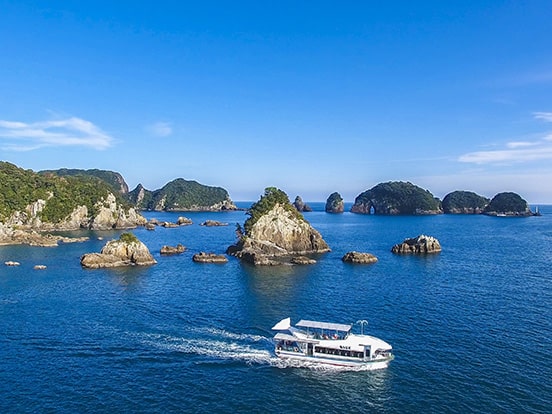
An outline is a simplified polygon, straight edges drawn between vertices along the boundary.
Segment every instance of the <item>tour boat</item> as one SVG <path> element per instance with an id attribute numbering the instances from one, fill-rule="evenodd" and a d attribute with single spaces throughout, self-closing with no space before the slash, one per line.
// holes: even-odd
<path id="1" fill-rule="evenodd" d="M 349 367 L 358 367 L 370 369 L 377 369 L 386 368 L 390 361 L 394 359 L 391 345 L 381 339 L 363 334 L 363 328 L 367 321 L 363 320 L 359 321 L 362 331 L 361 335 L 352 333 L 352 324 L 331 323 L 305 320 L 300 320 L 295 326 L 291 326 L 291 319 L 288 317 L 277 323 L 272 329 L 279 332 L 274 336 L 275 352 L 278 358 Z"/>

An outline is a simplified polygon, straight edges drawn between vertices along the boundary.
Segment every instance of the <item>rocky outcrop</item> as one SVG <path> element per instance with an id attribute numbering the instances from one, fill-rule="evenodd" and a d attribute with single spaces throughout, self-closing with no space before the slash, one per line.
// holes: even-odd
<path id="1" fill-rule="evenodd" d="M 441 246 L 439 242 L 436 238 L 429 236 L 424 235 L 420 235 L 414 238 L 409 238 L 405 239 L 402 243 L 397 244 L 392 247 L 391 251 L 396 254 L 420 254 L 437 253 L 441 251 Z"/>
<path id="2" fill-rule="evenodd" d="M 165 245 L 161 248 L 160 253 L 162 255 L 174 255 L 183 253 L 186 249 L 182 244 L 178 244 L 177 246 L 171 246 Z"/>
<path id="3" fill-rule="evenodd" d="M 177 219 L 176 223 L 178 226 L 189 225 L 193 224 L 193 221 L 187 217 L 181 216 Z"/>
<path id="4" fill-rule="evenodd" d="M 206 220 L 200 224 L 200 226 L 213 227 L 222 226 L 226 226 L 229 224 L 227 223 L 221 222 L 213 220 Z"/>
<path id="5" fill-rule="evenodd" d="M 344 201 L 340 194 L 337 192 L 333 192 L 328 198 L 326 202 L 325 209 L 326 212 L 331 213 L 343 213 L 344 211 Z"/>
<path id="6" fill-rule="evenodd" d="M 293 264 L 300 265 L 309 265 L 316 264 L 316 260 L 305 256 L 296 256 L 298 257 L 293 257 L 290 262 Z"/>
<path id="7" fill-rule="evenodd" d="M 209 253 L 201 252 L 193 255 L 192 259 L 194 262 L 205 263 L 224 263 L 228 262 L 228 258 L 224 255 L 220 255 L 213 253 Z"/>
<path id="8" fill-rule="evenodd" d="M 15 229 L 12 227 L 0 223 L 0 245 L 24 245 L 46 247 L 54 247 L 62 243 L 82 242 L 90 239 L 87 237 L 69 237 L 61 236 L 56 234 L 40 233 L 34 230 L 25 230 Z"/>
<path id="9" fill-rule="evenodd" d="M 93 230 L 126 229 L 134 228 L 140 225 L 144 225 L 148 222 L 144 217 L 137 213 L 134 208 L 130 208 L 126 211 L 122 206 L 118 204 L 114 195 L 110 193 L 105 200 L 100 200 L 96 206 L 98 212 L 90 221 L 87 227 Z"/>
<path id="10" fill-rule="evenodd" d="M 354 213 L 382 215 L 425 215 L 438 214 L 442 213 L 439 200 L 433 196 L 430 192 L 419 187 L 409 182 L 389 182 L 385 183 L 381 183 L 357 196 L 351 210 Z"/>
<path id="11" fill-rule="evenodd" d="M 256 265 L 271 265 L 280 262 L 288 262 L 293 257 L 306 254 L 327 252 L 331 250 L 318 231 L 313 228 L 306 220 L 298 217 L 280 203 L 276 203 L 271 209 L 257 219 L 248 233 L 244 235 L 236 245 L 229 247 L 227 252 L 243 260 Z"/>
<path id="12" fill-rule="evenodd" d="M 302 198 L 300 196 L 296 196 L 293 206 L 300 212 L 312 212 L 312 208 L 307 204 L 303 202 Z"/>
<path id="13" fill-rule="evenodd" d="M 123 233 L 118 240 L 111 240 L 103 247 L 100 253 L 92 253 L 84 254 L 81 258 L 81 265 L 85 268 L 93 269 L 125 266 L 142 265 L 151 265 L 157 263 L 146 246 L 130 233 Z"/>
<path id="14" fill-rule="evenodd" d="M 361 252 L 352 251 L 347 253 L 342 257 L 342 261 L 347 263 L 360 264 L 370 264 L 375 263 L 378 261 L 377 257 L 369 253 L 365 253 Z"/>

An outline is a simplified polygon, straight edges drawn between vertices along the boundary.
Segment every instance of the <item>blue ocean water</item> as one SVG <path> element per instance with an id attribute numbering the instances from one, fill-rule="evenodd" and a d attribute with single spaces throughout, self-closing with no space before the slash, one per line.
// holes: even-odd
<path id="1" fill-rule="evenodd" d="M 222 253 L 235 241 L 235 223 L 244 223 L 244 211 L 220 213 L 149 213 L 145 216 L 174 222 L 180 214 L 192 218 L 194 225 L 176 228 L 137 229 L 133 232 L 149 247 L 159 263 L 150 267 L 84 271 L 78 261 L 83 253 L 99 251 L 109 238 L 117 238 L 120 232 L 89 232 L 90 241 L 51 248 L 12 246 L 0 247 L 0 264 L 9 259 L 22 263 L 17 267 L 0 266 L 0 412 L 164 412 L 302 412 L 461 413 L 549 413 L 552 400 L 552 206 L 540 206 L 542 217 L 516 218 L 469 216 L 389 217 L 323 213 L 323 204 L 313 204 L 316 210 L 304 216 L 323 236 L 333 251 L 319 257 L 316 265 L 255 268 L 231 258 L 225 265 L 196 264 L 190 258 L 199 251 Z M 392 344 L 396 357 L 387 370 L 362 371 L 317 367 L 296 367 L 274 357 L 270 327 L 286 316 L 345 323 L 368 319 L 368 332 Z M 439 238 L 444 251 L 425 257 L 396 256 L 390 253 L 391 245 L 421 233 Z M 352 250 L 374 253 L 380 260 L 374 265 L 357 266 L 341 263 L 342 254 Z M 184 244 L 188 250 L 180 256 L 163 257 L 158 253 L 162 245 Z M 199 227 L 206 219 L 228 222 L 226 227 Z M 35 264 L 46 264 L 46 270 L 33 270 Z"/>

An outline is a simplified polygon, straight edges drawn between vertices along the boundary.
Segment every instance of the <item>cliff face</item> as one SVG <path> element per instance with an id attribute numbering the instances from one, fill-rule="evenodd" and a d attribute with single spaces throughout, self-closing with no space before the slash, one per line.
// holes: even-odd
<path id="1" fill-rule="evenodd" d="M 254 264 L 278 264 L 284 258 L 304 254 L 323 253 L 331 250 L 318 231 L 313 228 L 307 221 L 298 219 L 293 213 L 280 204 L 276 204 L 273 208 L 259 218 L 245 237 L 236 245 L 229 248 L 227 252 Z"/>

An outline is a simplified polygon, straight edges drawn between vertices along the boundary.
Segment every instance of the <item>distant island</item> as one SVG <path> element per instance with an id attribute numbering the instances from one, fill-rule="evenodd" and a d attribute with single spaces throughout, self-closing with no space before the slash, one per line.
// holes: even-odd
<path id="1" fill-rule="evenodd" d="M 66 169 L 38 171 L 26 170 L 8 162 L 0 161 L 0 244 L 23 244 L 52 245 L 53 240 L 31 232 L 70 230 L 83 228 L 95 230 L 132 228 L 146 224 L 146 220 L 138 211 L 228 211 L 237 209 L 225 188 L 204 185 L 194 181 L 177 178 L 159 189 L 151 191 L 139 184 L 132 192 L 120 173 L 96 169 Z M 351 209 L 352 213 L 383 215 L 474 214 L 484 214 L 493 216 L 524 217 L 539 214 L 531 211 L 527 202 L 519 194 L 508 192 L 498 193 L 490 200 L 473 192 L 456 190 L 450 193 L 441 201 L 430 192 L 409 182 L 392 181 L 378 184 L 358 195 Z M 343 198 L 335 191 L 328 198 L 325 209 L 328 213 L 343 213 Z M 295 212 L 310 211 L 310 207 L 297 195 L 294 205 L 289 203 Z"/>

